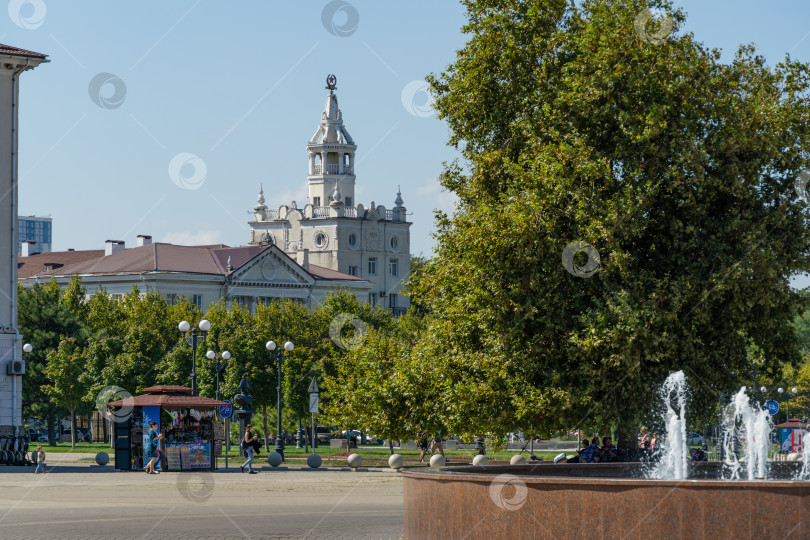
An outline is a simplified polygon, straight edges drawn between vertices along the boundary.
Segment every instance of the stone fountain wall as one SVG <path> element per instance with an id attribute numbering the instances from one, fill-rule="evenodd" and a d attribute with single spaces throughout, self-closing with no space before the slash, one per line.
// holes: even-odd
<path id="1" fill-rule="evenodd" d="M 411 540 L 446 538 L 566 538 L 631 539 L 648 540 L 652 538 L 684 539 L 709 538 L 810 538 L 810 483 L 790 481 L 664 480 L 559 476 L 530 475 L 513 474 L 511 467 L 488 467 L 481 474 L 413 472 L 403 472 L 405 537 Z M 562 465 L 543 465 L 538 467 L 558 467 Z"/>

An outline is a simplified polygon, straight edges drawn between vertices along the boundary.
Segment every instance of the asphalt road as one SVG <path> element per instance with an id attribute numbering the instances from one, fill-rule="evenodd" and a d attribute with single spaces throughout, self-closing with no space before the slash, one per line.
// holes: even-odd
<path id="1" fill-rule="evenodd" d="M 164 473 L 152 476 L 141 472 L 113 472 L 110 467 L 103 468 L 75 465 L 55 465 L 47 475 L 33 475 L 33 468 L 0 467 L 0 539 L 95 538 L 373 538 L 400 538 L 403 530 L 402 481 L 398 474 L 384 469 L 364 472 L 329 470 L 320 471 L 292 470 L 285 472 L 266 470 L 255 475 L 221 471 L 210 473 Z"/>

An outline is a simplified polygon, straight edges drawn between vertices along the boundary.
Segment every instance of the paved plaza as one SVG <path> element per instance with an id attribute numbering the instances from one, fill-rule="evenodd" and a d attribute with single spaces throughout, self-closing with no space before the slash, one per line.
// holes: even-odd
<path id="1" fill-rule="evenodd" d="M 268 466 L 258 475 L 241 474 L 238 468 L 227 471 L 149 475 L 139 472 L 116 472 L 112 468 L 54 461 L 51 474 L 33 475 L 33 467 L 0 467 L 0 539 L 97 538 L 400 538 L 403 531 L 402 481 L 398 473 L 383 469 L 356 472 L 349 470 L 310 470 L 268 471 Z"/>

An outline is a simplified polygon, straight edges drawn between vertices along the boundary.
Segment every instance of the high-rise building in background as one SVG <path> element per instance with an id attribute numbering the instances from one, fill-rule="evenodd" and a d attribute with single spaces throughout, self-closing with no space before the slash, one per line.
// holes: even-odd
<path id="1" fill-rule="evenodd" d="M 44 253 L 52 251 L 52 217 L 25 216 L 18 216 L 17 224 L 18 228 L 17 253 L 22 255 L 23 249 L 23 242 L 27 241 L 32 244 L 28 253 L 25 253 L 26 256 L 34 253 Z"/>

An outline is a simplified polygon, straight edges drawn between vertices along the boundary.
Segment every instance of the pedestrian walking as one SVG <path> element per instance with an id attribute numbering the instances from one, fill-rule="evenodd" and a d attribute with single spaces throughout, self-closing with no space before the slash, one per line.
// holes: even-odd
<path id="1" fill-rule="evenodd" d="M 45 461 L 46 455 L 41 445 L 38 445 L 36 449 L 37 455 L 37 466 L 35 470 L 35 474 L 39 474 L 40 470 L 43 474 L 47 473 Z"/>
<path id="2" fill-rule="evenodd" d="M 248 424 L 243 438 L 241 442 L 241 448 L 244 450 L 247 457 L 247 461 L 241 465 L 241 471 L 243 474 L 246 466 L 247 466 L 250 474 L 258 474 L 252 468 L 252 464 L 254 457 L 254 444 L 258 439 L 257 435 L 253 433 L 253 428 L 252 424 Z"/>
<path id="3" fill-rule="evenodd" d="M 159 474 L 159 471 L 155 471 L 155 464 L 158 458 L 158 446 L 159 442 L 163 437 L 163 435 L 158 433 L 158 425 L 156 421 L 152 421 L 150 424 L 150 429 L 147 435 L 146 447 L 144 454 L 144 461 L 148 461 L 143 470 L 148 474 Z"/>
<path id="4" fill-rule="evenodd" d="M 421 433 L 417 435 L 419 449 L 421 449 L 420 460 L 421 464 L 424 460 L 425 455 L 429 449 L 428 439 L 426 434 Z M 432 451 L 431 454 L 432 456 Z"/>
<path id="5" fill-rule="evenodd" d="M 441 435 L 438 433 L 433 436 L 430 450 L 433 455 L 438 451 L 443 457 L 444 454 Z"/>

